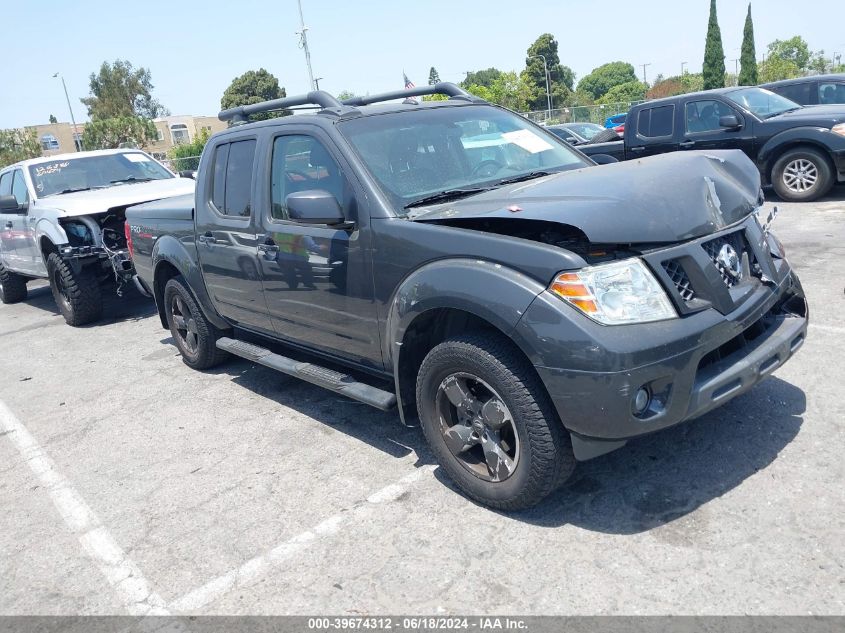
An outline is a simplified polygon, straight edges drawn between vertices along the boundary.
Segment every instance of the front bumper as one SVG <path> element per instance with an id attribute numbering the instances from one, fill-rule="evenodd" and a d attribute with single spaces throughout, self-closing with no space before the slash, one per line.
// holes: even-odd
<path id="1" fill-rule="evenodd" d="M 778 287 L 760 284 L 751 296 L 733 313 L 721 315 L 712 310 L 669 321 L 635 326 L 613 327 L 587 325 L 584 339 L 592 342 L 588 347 L 576 338 L 567 342 L 576 353 L 575 363 L 570 353 L 570 368 L 552 367 L 535 358 L 535 366 L 550 395 L 562 421 L 571 434 L 576 458 L 585 460 L 621 447 L 629 439 L 651 433 L 699 416 L 747 391 L 789 359 L 805 341 L 808 322 L 807 305 L 800 282 L 789 272 Z M 554 309 L 559 300 L 550 296 L 535 302 L 518 325 L 519 338 L 550 331 L 554 327 L 543 308 Z M 635 415 L 633 405 L 634 394 L 643 387 L 651 396 L 649 406 L 642 414 Z M 565 358 L 564 346 L 557 340 L 554 346 L 558 357 Z M 548 359 L 552 350 L 551 346 L 540 354 Z M 601 371 L 605 367 L 614 371 Z"/>

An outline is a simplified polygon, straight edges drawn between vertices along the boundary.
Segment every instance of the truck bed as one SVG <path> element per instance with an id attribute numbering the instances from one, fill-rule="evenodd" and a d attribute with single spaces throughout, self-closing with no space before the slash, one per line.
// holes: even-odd
<path id="1" fill-rule="evenodd" d="M 620 161 L 625 160 L 624 140 L 617 141 L 611 141 L 603 143 L 588 144 L 578 146 L 577 149 L 588 156 L 593 156 L 599 154 L 605 154 L 613 157 Z"/>

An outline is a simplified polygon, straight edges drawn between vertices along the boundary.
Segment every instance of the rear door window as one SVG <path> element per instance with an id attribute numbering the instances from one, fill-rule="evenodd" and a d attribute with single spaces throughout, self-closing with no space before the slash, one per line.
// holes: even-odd
<path id="1" fill-rule="evenodd" d="M 811 103 L 811 90 L 814 84 L 807 82 L 806 83 L 802 83 L 787 85 L 775 88 L 773 91 L 801 105 L 806 105 Z"/>
<path id="2" fill-rule="evenodd" d="M 219 212 L 225 215 L 243 217 L 249 217 L 251 212 L 251 196 L 253 167 L 256 145 L 255 139 L 250 139 L 217 146 L 215 150 L 212 186 L 212 203 Z"/>
<path id="3" fill-rule="evenodd" d="M 637 131 L 640 136 L 651 138 L 667 137 L 672 136 L 674 129 L 674 118 L 675 106 L 673 104 L 641 110 L 638 117 L 638 127 Z"/>

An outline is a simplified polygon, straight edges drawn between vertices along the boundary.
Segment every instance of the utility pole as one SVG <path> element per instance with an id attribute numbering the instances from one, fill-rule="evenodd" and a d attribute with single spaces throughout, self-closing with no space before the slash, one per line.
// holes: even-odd
<path id="1" fill-rule="evenodd" d="M 546 85 L 547 101 L 547 112 L 549 119 L 551 116 L 551 108 L 552 110 L 551 101 L 550 88 L 549 73 L 545 56 L 539 54 L 537 55 L 531 56 L 527 59 L 540 58 L 543 60 L 545 80 Z"/>
<path id="2" fill-rule="evenodd" d="M 300 17 L 301 30 L 296 34 L 300 36 L 300 41 L 299 45 L 304 51 L 308 72 L 311 90 L 317 90 L 312 70 L 310 54 L 307 41 L 307 27 L 305 26 L 301 2 L 301 0 L 298 0 L 298 4 Z"/>
<path id="3" fill-rule="evenodd" d="M 685 71 L 684 70 L 685 65 L 689 64 L 687 63 L 689 62 L 681 62 L 681 77 L 683 77 Z"/>
<path id="4" fill-rule="evenodd" d="M 735 62 L 735 85 L 739 86 L 738 85 L 738 73 L 739 75 L 738 65 L 739 59 L 733 59 L 735 60 L 730 60 Z"/>
<path id="5" fill-rule="evenodd" d="M 317 90 L 319 90 L 319 81 L 323 79 L 322 77 L 319 77 L 314 79 L 314 82 Z"/>
<path id="6" fill-rule="evenodd" d="M 74 145 L 75 151 L 81 151 L 82 145 L 81 137 L 79 135 L 72 108 L 65 82 L 64 77 L 58 73 L 54 73 L 53 78 L 61 77 L 63 87 L 74 131 Z M 77 140 L 79 140 L 79 145 L 77 145 Z"/>
<path id="7" fill-rule="evenodd" d="M 646 63 L 648 64 L 642 64 L 643 70 L 643 84 L 647 84 L 646 68 L 652 64 L 650 63 Z"/>

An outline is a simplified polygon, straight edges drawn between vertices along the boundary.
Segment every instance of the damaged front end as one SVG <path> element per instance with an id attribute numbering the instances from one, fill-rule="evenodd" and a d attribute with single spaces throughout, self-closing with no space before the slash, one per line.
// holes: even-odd
<path id="1" fill-rule="evenodd" d="M 125 208 L 115 208 L 101 214 L 63 218 L 58 221 L 67 236 L 67 243 L 58 246 L 57 250 L 63 259 L 76 260 L 81 264 L 99 266 L 102 282 L 107 282 L 112 280 L 116 283 L 118 296 L 122 296 L 124 286 L 135 279 L 135 272 L 128 248 L 125 232 Z"/>

